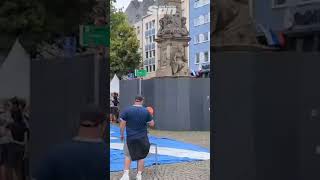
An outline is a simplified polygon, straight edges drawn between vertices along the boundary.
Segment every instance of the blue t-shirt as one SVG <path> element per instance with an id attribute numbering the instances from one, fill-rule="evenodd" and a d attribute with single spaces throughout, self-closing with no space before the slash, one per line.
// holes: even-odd
<path id="1" fill-rule="evenodd" d="M 108 155 L 106 151 L 107 145 L 103 142 L 94 142 L 72 141 L 72 142 L 61 145 L 54 148 L 47 155 L 45 159 L 41 163 L 34 175 L 35 180 L 74 180 L 105 180 L 107 175 L 108 168 L 107 163 L 107 159 Z"/>
<path id="2" fill-rule="evenodd" d="M 125 121 L 126 121 L 126 128 L 127 138 L 136 139 L 146 136 L 147 136 L 147 123 L 151 121 L 152 119 L 151 115 L 150 114 L 146 108 L 141 106 L 130 106 L 121 113 L 120 118 Z"/>

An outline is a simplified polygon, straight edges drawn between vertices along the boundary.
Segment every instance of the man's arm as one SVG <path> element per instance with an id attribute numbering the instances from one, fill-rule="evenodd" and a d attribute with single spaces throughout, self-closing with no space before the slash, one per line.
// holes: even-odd
<path id="1" fill-rule="evenodd" d="M 148 112 L 147 124 L 148 124 L 150 128 L 154 128 L 155 124 L 154 119 L 153 121 L 153 116 L 149 113 Z"/>
<path id="2" fill-rule="evenodd" d="M 152 120 L 148 122 L 148 124 L 150 128 L 154 128 L 155 127 L 155 123 L 154 120 Z"/>
<path id="3" fill-rule="evenodd" d="M 126 110 L 124 111 L 120 114 L 120 129 L 121 141 L 125 140 L 124 139 L 124 130 L 126 126 L 127 116 L 127 114 Z"/>
<path id="4" fill-rule="evenodd" d="M 120 119 L 120 132 L 122 142 L 124 138 L 124 130 L 126 126 L 126 121 L 122 119 Z"/>

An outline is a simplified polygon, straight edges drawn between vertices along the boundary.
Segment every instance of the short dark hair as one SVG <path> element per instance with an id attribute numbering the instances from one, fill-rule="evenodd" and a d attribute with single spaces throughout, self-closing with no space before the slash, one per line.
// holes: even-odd
<path id="1" fill-rule="evenodd" d="M 82 110 L 80 113 L 80 125 L 83 126 L 93 127 L 97 126 L 102 123 L 106 120 L 105 114 L 98 106 L 94 105 L 89 105 L 82 109 Z M 91 124 L 89 124 L 85 122 L 89 122 Z"/>
<path id="2" fill-rule="evenodd" d="M 24 109 L 25 108 L 27 103 L 26 104 L 26 100 L 22 99 L 20 99 L 19 102 L 20 106 Z"/>
<path id="3" fill-rule="evenodd" d="M 14 97 L 9 100 L 10 101 L 12 105 L 17 105 L 18 107 L 19 103 L 19 99 L 16 97 Z"/>
<path id="4" fill-rule="evenodd" d="M 144 100 L 144 97 L 140 95 L 137 95 L 135 98 L 136 103 L 137 102 L 140 102 Z"/>

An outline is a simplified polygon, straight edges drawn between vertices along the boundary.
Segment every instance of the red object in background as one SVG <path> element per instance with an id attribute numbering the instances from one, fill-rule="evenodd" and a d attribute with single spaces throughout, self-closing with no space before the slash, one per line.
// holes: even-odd
<path id="1" fill-rule="evenodd" d="M 279 35 L 279 39 L 280 45 L 281 47 L 285 47 L 286 46 L 286 42 L 285 38 L 286 40 L 285 36 L 283 32 L 280 32 Z"/>
<path id="2" fill-rule="evenodd" d="M 152 107 L 147 107 L 148 112 L 153 116 L 154 115 L 154 111 Z"/>

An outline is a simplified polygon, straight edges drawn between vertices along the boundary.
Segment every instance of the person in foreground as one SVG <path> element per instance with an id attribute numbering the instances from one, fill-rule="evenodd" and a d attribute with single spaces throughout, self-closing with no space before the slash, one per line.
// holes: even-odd
<path id="1" fill-rule="evenodd" d="M 146 158 L 149 152 L 150 147 L 150 143 L 148 137 L 147 126 L 154 127 L 155 123 L 151 115 L 145 107 L 143 107 L 144 98 L 141 96 L 137 96 L 135 99 L 135 103 L 131 106 L 124 110 L 120 116 L 120 125 L 121 141 L 124 141 L 124 130 L 126 127 L 126 140 L 124 143 L 124 152 L 125 156 L 124 165 L 124 174 L 120 180 L 129 180 L 129 172 L 131 161 L 138 161 L 138 172 L 136 178 L 138 180 L 142 180 L 142 173 L 144 169 L 144 158 Z"/>
<path id="2" fill-rule="evenodd" d="M 105 116 L 99 108 L 94 106 L 89 106 L 80 113 L 80 126 L 78 131 L 78 135 L 68 142 L 50 149 L 51 151 L 47 154 L 34 174 L 34 179 L 37 180 L 105 180 L 107 175 L 107 159 L 108 155 L 106 149 L 108 147 L 106 143 L 103 139 L 103 136 L 106 125 Z"/>

